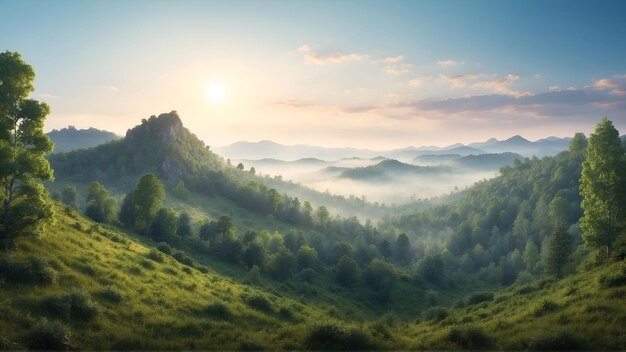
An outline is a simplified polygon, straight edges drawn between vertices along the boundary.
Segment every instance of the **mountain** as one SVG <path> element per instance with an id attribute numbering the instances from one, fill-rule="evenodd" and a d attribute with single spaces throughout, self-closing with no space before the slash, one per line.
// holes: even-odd
<path id="1" fill-rule="evenodd" d="M 290 161 L 305 158 L 313 158 L 327 160 L 335 160 L 343 158 L 359 157 L 366 158 L 375 157 L 381 153 L 365 149 L 349 148 L 331 148 L 303 145 L 297 145 L 289 146 L 280 144 L 270 141 L 265 140 L 257 142 L 237 142 L 228 146 L 215 148 L 216 152 L 228 158 L 241 160 L 242 159 L 255 160 L 267 158 L 286 160 Z"/>
<path id="2" fill-rule="evenodd" d="M 79 130 L 72 126 L 58 130 L 53 130 L 47 134 L 54 144 L 54 153 L 59 153 L 68 152 L 73 150 L 93 147 L 107 142 L 119 139 L 120 137 L 111 132 L 95 129 L 96 128 L 82 129 Z"/>
<path id="3" fill-rule="evenodd" d="M 426 167 L 407 164 L 394 159 L 388 159 L 371 166 L 354 168 L 343 171 L 339 176 L 341 178 L 364 181 L 371 181 L 378 182 L 387 181 L 396 177 L 405 177 L 430 175 L 432 176 L 443 173 L 450 173 L 452 170 L 446 167 Z"/>
<path id="4" fill-rule="evenodd" d="M 478 170 L 497 170 L 501 167 L 506 166 L 510 166 L 514 164 L 515 160 L 522 160 L 525 158 L 517 153 L 504 152 L 506 153 L 501 153 L 473 155 L 466 156 L 453 160 L 452 165 L 455 166 L 467 169 Z"/>
<path id="5" fill-rule="evenodd" d="M 483 150 L 490 153 L 498 153 L 513 152 L 528 157 L 535 156 L 539 157 L 555 155 L 567 149 L 572 138 L 549 137 L 532 142 L 518 135 L 517 135 L 502 141 L 492 138 L 484 142 L 474 143 L 469 144 L 469 146 L 482 149 Z"/>
<path id="6" fill-rule="evenodd" d="M 462 157 L 460 154 L 444 154 L 436 155 L 429 154 L 425 155 L 421 155 L 414 158 L 410 161 L 414 164 L 425 166 L 444 165 L 449 165 L 451 161 L 458 159 Z"/>

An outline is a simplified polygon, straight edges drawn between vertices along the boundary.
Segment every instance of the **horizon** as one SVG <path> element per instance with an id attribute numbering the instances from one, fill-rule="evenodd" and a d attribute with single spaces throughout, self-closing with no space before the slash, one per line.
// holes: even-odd
<path id="1" fill-rule="evenodd" d="M 391 2 L 267 2 L 235 1 L 226 3 L 193 1 L 88 2 L 71 0 L 53 2 L 0 0 L 0 50 L 18 51 L 37 73 L 33 98 L 49 103 L 52 112 L 44 128 L 48 131 L 69 126 L 104 129 L 120 135 L 147 116 L 176 109 L 187 127 L 209 145 L 224 146 L 243 140 L 270 140 L 287 145 L 299 144 L 391 150 L 408 146 L 464 144 L 495 138 L 500 140 L 519 134 L 532 141 L 550 136 L 571 137 L 577 131 L 588 135 L 603 116 L 611 119 L 619 130 L 626 131 L 626 67 L 620 58 L 626 56 L 626 26 L 620 15 L 626 12 L 626 2 L 606 1 L 599 5 L 581 1 L 514 1 L 510 2 L 480 1 L 465 3 L 449 1 Z M 29 31 L 20 31 L 26 23 Z"/>

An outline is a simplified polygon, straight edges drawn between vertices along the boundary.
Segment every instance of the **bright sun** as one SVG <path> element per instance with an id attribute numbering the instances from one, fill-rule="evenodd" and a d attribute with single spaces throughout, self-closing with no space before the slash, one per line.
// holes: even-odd
<path id="1" fill-rule="evenodd" d="M 219 103 L 223 101 L 226 95 L 226 88 L 224 84 L 219 82 L 217 82 L 209 85 L 206 92 L 208 97 L 212 103 Z"/>

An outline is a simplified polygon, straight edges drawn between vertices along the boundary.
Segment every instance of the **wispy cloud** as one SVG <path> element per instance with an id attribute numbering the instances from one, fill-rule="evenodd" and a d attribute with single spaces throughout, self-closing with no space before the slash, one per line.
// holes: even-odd
<path id="1" fill-rule="evenodd" d="M 492 89 L 494 92 L 512 96 L 517 97 L 528 95 L 532 93 L 513 90 L 511 87 L 514 83 L 520 79 L 520 76 L 513 74 L 508 74 L 503 78 L 486 81 L 482 81 L 474 83 L 471 87 L 478 88 L 483 88 Z"/>
<path id="2" fill-rule="evenodd" d="M 409 81 L 409 85 L 413 87 L 420 87 L 425 83 L 432 80 L 434 78 L 431 76 L 424 76 L 420 77 L 417 77 Z"/>
<path id="3" fill-rule="evenodd" d="M 391 56 L 387 57 L 382 61 L 389 64 L 394 64 L 404 60 L 404 55 L 399 55 L 397 56 Z"/>
<path id="4" fill-rule="evenodd" d="M 464 62 L 462 61 L 457 61 L 450 59 L 445 59 L 443 60 L 438 60 L 437 62 L 440 66 L 445 67 L 449 67 L 461 64 Z"/>
<path id="5" fill-rule="evenodd" d="M 306 62 L 313 63 L 320 65 L 330 63 L 339 63 L 347 61 L 359 61 L 367 58 L 368 56 L 364 54 L 352 53 L 345 54 L 341 53 L 335 53 L 327 55 L 322 55 L 312 52 L 312 49 L 306 44 L 302 44 L 297 50 L 298 53 L 304 54 Z"/>
<path id="6" fill-rule="evenodd" d="M 474 81 L 480 78 L 487 76 L 486 74 L 479 73 L 477 74 L 473 74 L 451 75 L 453 76 L 445 75 L 439 75 L 439 80 L 449 83 L 455 88 L 465 88 L 468 84 L 468 82 Z"/>
<path id="7" fill-rule="evenodd" d="M 593 87 L 599 90 L 609 90 L 610 94 L 617 95 L 626 95 L 626 84 L 621 86 L 613 80 L 604 78 L 595 81 Z M 615 79 L 622 81 L 626 78 L 626 75 L 621 76 L 616 74 Z"/>

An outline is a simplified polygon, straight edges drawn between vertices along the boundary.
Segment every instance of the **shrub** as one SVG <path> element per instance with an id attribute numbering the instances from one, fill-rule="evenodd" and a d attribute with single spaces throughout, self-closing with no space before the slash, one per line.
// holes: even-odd
<path id="1" fill-rule="evenodd" d="M 489 349 L 492 345 L 492 339 L 481 329 L 477 327 L 454 327 L 449 330 L 448 335 L 448 340 L 462 348 L 474 350 Z"/>
<path id="2" fill-rule="evenodd" d="M 534 315 L 538 317 L 543 315 L 549 313 L 556 311 L 560 306 L 556 303 L 550 300 L 544 299 L 537 306 L 534 311 Z"/>
<path id="3" fill-rule="evenodd" d="M 186 265 L 192 267 L 194 266 L 194 262 L 193 259 L 188 256 L 183 252 L 177 251 L 179 252 L 174 253 L 173 258 L 183 265 Z"/>
<path id="4" fill-rule="evenodd" d="M 295 318 L 294 312 L 288 307 L 284 306 L 281 306 L 278 311 L 278 317 L 279 315 L 282 319 L 289 320 L 294 320 Z"/>
<path id="5" fill-rule="evenodd" d="M 495 298 L 494 297 L 493 293 L 487 292 L 479 292 L 472 294 L 468 299 L 468 305 L 472 305 L 477 304 L 482 302 L 491 301 Z"/>
<path id="6" fill-rule="evenodd" d="M 156 246 L 156 249 L 167 255 L 171 255 L 172 253 L 172 249 L 167 243 L 161 242 Z"/>
<path id="7" fill-rule="evenodd" d="M 622 273 L 615 273 L 613 274 L 600 276 L 599 280 L 598 280 L 600 287 L 605 288 L 618 287 L 624 285 L 626 285 L 626 274 Z"/>
<path id="8" fill-rule="evenodd" d="M 556 332 L 543 332 L 533 337 L 529 344 L 528 349 L 532 351 L 556 351 L 558 350 L 562 351 L 569 350 L 583 350 L 587 348 L 584 342 L 577 337 L 572 333 L 568 331 L 560 331 Z"/>
<path id="9" fill-rule="evenodd" d="M 274 309 L 270 300 L 264 296 L 260 295 L 249 295 L 243 297 L 244 302 L 250 307 L 257 310 L 267 313 L 271 313 Z"/>
<path id="10" fill-rule="evenodd" d="M 228 320 L 232 318 L 232 313 L 228 306 L 221 302 L 215 302 L 211 303 L 204 308 L 202 312 L 206 315 L 212 318 L 224 320 Z"/>
<path id="11" fill-rule="evenodd" d="M 62 318 L 68 319 L 89 320 L 95 317 L 99 312 L 97 305 L 93 302 L 88 294 L 83 292 L 78 292 L 59 296 L 52 296 L 47 298 L 42 302 L 45 308 L 52 313 Z"/>
<path id="12" fill-rule="evenodd" d="M 99 292 L 98 295 L 102 299 L 112 303 L 120 303 L 126 299 L 126 298 L 121 292 L 114 288 L 110 286 L 109 286 Z"/>
<path id="13" fill-rule="evenodd" d="M 306 340 L 306 348 L 312 350 L 325 350 L 329 351 L 336 350 L 351 350 L 355 351 L 364 350 L 373 350 L 378 348 L 371 340 L 368 334 L 359 329 L 347 329 L 341 326 L 330 323 L 326 323 L 312 327 Z"/>
<path id="14" fill-rule="evenodd" d="M 57 277 L 57 272 L 49 266 L 47 262 L 31 255 L 26 262 L 19 261 L 9 258 L 0 258 L 0 279 L 4 279 L 8 282 L 34 284 L 48 285 L 54 283 Z"/>
<path id="15" fill-rule="evenodd" d="M 163 253 L 160 252 L 154 249 L 151 249 L 146 255 L 146 257 L 156 262 L 162 263 L 162 261 L 163 263 L 165 258 L 163 254 Z"/>
<path id="16" fill-rule="evenodd" d="M 307 268 L 302 270 L 297 274 L 297 278 L 302 281 L 311 284 L 316 280 L 317 274 L 314 269 L 308 268 Z"/>
<path id="17" fill-rule="evenodd" d="M 28 342 L 28 347 L 33 350 L 47 350 L 66 351 L 75 349 L 72 339 L 71 331 L 67 328 L 58 322 L 49 322 L 44 319 L 35 325 L 29 335 Z"/>
<path id="18" fill-rule="evenodd" d="M 435 321 L 440 321 L 444 319 L 448 316 L 448 311 L 445 309 L 441 307 L 433 307 L 423 312 L 423 315 L 425 319 Z"/>

